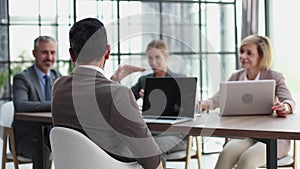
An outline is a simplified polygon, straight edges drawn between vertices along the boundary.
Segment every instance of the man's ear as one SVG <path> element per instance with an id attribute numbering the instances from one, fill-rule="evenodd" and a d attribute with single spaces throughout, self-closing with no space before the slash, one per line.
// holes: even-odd
<path id="1" fill-rule="evenodd" d="M 111 49 L 111 47 L 108 43 L 105 55 L 105 59 L 108 60 L 110 55 Z"/>
<path id="2" fill-rule="evenodd" d="M 36 52 L 33 48 L 32 53 L 33 57 L 34 56 L 35 59 L 36 57 Z"/>
<path id="3" fill-rule="evenodd" d="M 76 61 L 75 55 L 73 49 L 71 48 L 69 48 L 69 52 L 70 56 L 72 62 L 75 63 Z"/>

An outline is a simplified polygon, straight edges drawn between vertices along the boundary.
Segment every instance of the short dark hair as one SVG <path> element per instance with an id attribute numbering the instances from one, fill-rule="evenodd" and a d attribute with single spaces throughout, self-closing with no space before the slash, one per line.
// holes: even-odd
<path id="1" fill-rule="evenodd" d="M 107 37 L 105 28 L 102 22 L 95 18 L 85 18 L 75 23 L 71 28 L 69 32 L 69 38 L 70 46 L 74 53 L 76 61 L 79 63 L 88 63 L 92 61 L 99 61 L 105 53 L 107 46 Z"/>

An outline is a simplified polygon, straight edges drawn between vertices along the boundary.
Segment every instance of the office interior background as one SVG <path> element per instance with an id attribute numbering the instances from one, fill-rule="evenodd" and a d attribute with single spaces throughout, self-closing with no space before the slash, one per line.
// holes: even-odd
<path id="1" fill-rule="evenodd" d="M 289 87 L 296 96 L 300 91 L 300 78 L 296 71 L 292 69 L 298 66 L 296 61 L 297 49 L 296 42 L 299 36 L 299 27 L 295 18 L 297 11 L 297 7 L 300 3 L 296 0 L 278 1 L 260 0 L 143 0 L 124 1 L 120 0 L 116 1 L 102 0 L 66 0 L 62 1 L 54 0 L 0 0 L 0 100 L 10 100 L 12 96 L 12 78 L 14 74 L 31 65 L 34 59 L 31 53 L 33 46 L 33 40 L 40 35 L 48 35 L 56 38 L 58 47 L 56 68 L 65 75 L 69 74 L 73 66 L 69 58 L 68 50 L 69 46 L 68 37 L 68 30 L 74 22 L 87 17 L 97 17 L 106 25 L 109 42 L 112 46 L 111 58 L 106 64 L 105 70 L 110 74 L 116 69 L 119 64 L 128 64 L 145 67 L 148 74 L 150 70 L 145 53 L 147 43 L 154 39 L 164 39 L 169 47 L 170 57 L 168 62 L 170 70 L 198 77 L 198 99 L 204 99 L 212 95 L 219 87 L 219 82 L 227 79 L 233 71 L 239 68 L 238 55 L 238 49 L 241 38 L 250 33 L 256 33 L 269 36 L 273 44 L 275 57 L 272 68 L 284 73 Z M 121 83 L 129 86 L 133 85 L 141 74 L 136 73 L 124 79 Z"/>
<path id="2" fill-rule="evenodd" d="M 299 8 L 300 1 L 296 0 L 125 0 L 13 0 L 0 0 L 0 104 L 12 98 L 12 76 L 31 65 L 34 59 L 31 53 L 33 46 L 33 40 L 40 35 L 48 35 L 56 38 L 58 47 L 56 68 L 64 75 L 68 75 L 72 69 L 73 65 L 70 60 L 68 51 L 69 47 L 68 32 L 73 23 L 87 17 L 96 17 L 106 25 L 109 43 L 113 46 L 110 59 L 106 64 L 105 71 L 112 74 L 119 64 L 127 64 L 145 67 L 147 72 L 133 74 L 121 81 L 123 85 L 132 86 L 142 74 L 151 72 L 145 52 L 147 44 L 154 39 L 164 39 L 168 44 L 170 55 L 168 66 L 172 71 L 183 73 L 189 76 L 196 76 L 198 80 L 197 100 L 205 99 L 214 94 L 219 88 L 219 82 L 226 80 L 234 70 L 239 69 L 238 49 L 241 39 L 250 32 L 269 36 L 273 45 L 274 58 L 272 68 L 284 73 L 288 86 L 299 104 L 300 98 L 300 76 L 297 69 L 299 65 L 297 61 L 298 50 L 298 41 L 300 37 L 300 27 L 296 19 L 300 14 Z"/>
<path id="3" fill-rule="evenodd" d="M 112 46 L 111 58 L 106 64 L 105 71 L 111 74 L 119 64 L 130 64 L 147 68 L 147 74 L 150 70 L 145 53 L 147 43 L 154 39 L 164 39 L 169 47 L 170 57 L 168 62 L 170 70 L 198 77 L 198 99 L 204 99 L 210 96 L 219 89 L 219 82 L 227 79 L 233 71 L 239 68 L 238 55 L 238 49 L 241 38 L 250 33 L 256 33 L 269 36 L 273 44 L 275 57 L 272 68 L 279 71 L 284 72 L 289 87 L 297 99 L 300 92 L 300 81 L 299 74 L 292 68 L 297 68 L 296 56 L 298 47 L 296 43 L 299 36 L 299 28 L 295 18 L 298 12 L 297 7 L 300 3 L 296 0 L 277 1 L 261 0 L 139 0 L 126 1 L 120 0 L 66 0 L 62 1 L 54 0 L 0 0 L 0 100 L 12 100 L 12 78 L 14 74 L 31 65 L 34 59 L 31 53 L 33 46 L 33 40 L 40 35 L 48 35 L 56 38 L 58 47 L 56 68 L 66 75 L 70 73 L 73 65 L 70 61 L 68 51 L 69 46 L 68 37 L 68 30 L 74 22 L 87 17 L 97 17 L 106 25 L 109 42 Z M 141 74 L 136 73 L 120 82 L 128 86 L 133 85 Z"/>

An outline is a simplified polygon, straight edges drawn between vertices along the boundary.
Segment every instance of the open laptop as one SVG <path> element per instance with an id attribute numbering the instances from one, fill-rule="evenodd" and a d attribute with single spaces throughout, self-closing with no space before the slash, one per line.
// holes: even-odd
<path id="1" fill-rule="evenodd" d="M 258 80 L 256 81 L 229 81 L 220 83 L 220 115 L 263 115 L 272 114 L 273 112 L 271 108 L 273 106 L 275 99 L 275 80 Z"/>
<path id="2" fill-rule="evenodd" d="M 194 119 L 195 103 L 197 79 L 197 77 L 168 77 L 164 78 L 146 78 L 146 81 L 144 91 L 144 96 L 142 108 L 142 116 L 146 122 L 157 123 L 174 124 Z"/>

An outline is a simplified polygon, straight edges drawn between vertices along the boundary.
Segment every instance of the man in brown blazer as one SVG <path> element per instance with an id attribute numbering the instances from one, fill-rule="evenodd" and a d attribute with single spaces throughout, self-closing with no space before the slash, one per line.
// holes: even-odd
<path id="1" fill-rule="evenodd" d="M 70 53 L 72 61 L 75 62 L 75 67 L 70 76 L 61 77 L 53 86 L 52 95 L 52 112 L 54 125 L 67 127 L 75 129 L 85 134 L 100 147 L 113 157 L 121 161 L 129 162 L 136 161 L 147 169 L 151 169 L 162 168 L 161 157 L 161 152 L 146 124 L 142 118 L 133 94 L 129 88 L 113 81 L 118 81 L 130 73 L 143 70 L 143 69 L 131 66 L 120 67 L 112 77 L 108 78 L 103 70 L 106 61 L 109 57 L 110 53 L 110 47 L 107 43 L 106 31 L 103 25 L 99 20 L 91 18 L 86 18 L 74 24 L 70 30 L 69 34 L 70 38 Z"/>

